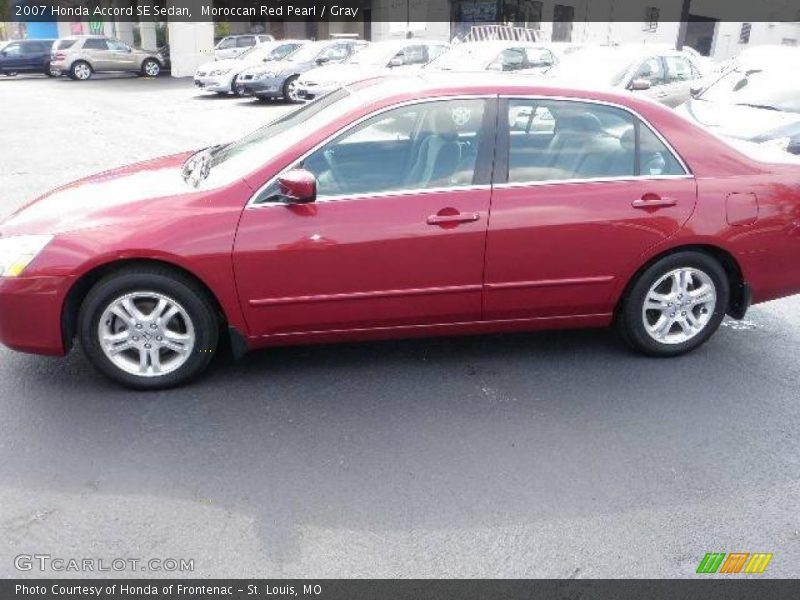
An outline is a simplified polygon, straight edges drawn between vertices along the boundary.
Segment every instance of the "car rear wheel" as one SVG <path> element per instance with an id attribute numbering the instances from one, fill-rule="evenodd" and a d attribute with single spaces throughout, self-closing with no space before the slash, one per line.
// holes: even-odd
<path id="1" fill-rule="evenodd" d="M 234 97 L 241 97 L 242 95 L 241 91 L 240 90 L 237 86 L 237 81 L 238 75 L 237 75 L 232 78 L 231 85 L 231 92 Z"/>
<path id="2" fill-rule="evenodd" d="M 164 389 L 184 383 L 198 375 L 208 366 L 218 346 L 219 324 L 213 304 L 205 290 L 191 279 L 165 267 L 138 267 L 116 272 L 102 279 L 92 288 L 82 304 L 79 320 L 80 342 L 88 358 L 99 371 L 118 383 L 137 389 Z"/>
<path id="3" fill-rule="evenodd" d="M 146 59 L 142 64 L 141 73 L 143 76 L 152 77 L 158 77 L 161 71 L 161 67 L 157 60 L 153 59 Z"/>
<path id="4" fill-rule="evenodd" d="M 60 71 L 56 70 L 58 69 L 52 68 L 49 64 L 44 67 L 44 74 L 49 77 L 54 78 L 60 76 Z"/>
<path id="5" fill-rule="evenodd" d="M 88 63 L 84 61 L 77 61 L 70 67 L 70 77 L 75 80 L 87 80 L 91 78 L 93 73 L 92 67 Z"/>
<path id="6" fill-rule="evenodd" d="M 664 257 L 645 270 L 634 283 L 622 305 L 618 320 L 624 338 L 635 349 L 648 355 L 661 357 L 676 356 L 693 350 L 707 341 L 715 332 L 724 318 L 729 303 L 729 282 L 724 269 L 713 257 L 697 251 L 684 251 Z"/>
<path id="7" fill-rule="evenodd" d="M 292 103 L 298 103 L 302 100 L 299 95 L 298 84 L 297 85 L 298 76 L 294 76 L 287 79 L 283 87 L 283 95 L 284 99 Z"/>
<path id="8" fill-rule="evenodd" d="M 8 77 L 14 77 L 18 75 L 18 72 L 14 71 L 7 71 L 3 73 Z"/>

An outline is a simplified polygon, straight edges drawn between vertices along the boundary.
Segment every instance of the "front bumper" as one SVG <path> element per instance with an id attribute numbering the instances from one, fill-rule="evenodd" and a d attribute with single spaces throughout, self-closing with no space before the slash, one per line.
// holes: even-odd
<path id="1" fill-rule="evenodd" d="M 333 86 L 307 85 L 302 84 L 298 84 L 298 96 L 306 100 L 311 100 L 327 94 L 338 88 Z"/>
<path id="2" fill-rule="evenodd" d="M 226 75 L 216 76 L 205 76 L 195 75 L 194 80 L 194 85 L 203 91 L 225 93 L 233 91 L 232 88 L 232 81 L 233 77 L 230 73 Z"/>
<path id="3" fill-rule="evenodd" d="M 0 277 L 0 343 L 14 350 L 31 353 L 60 356 L 66 353 L 62 332 L 62 309 L 66 292 L 69 288 L 69 279 L 64 277 L 20 277 L 8 278 Z"/>
<path id="4" fill-rule="evenodd" d="M 267 98 L 278 98 L 283 96 L 283 86 L 286 78 L 280 77 L 257 79 L 252 79 L 252 75 L 242 74 L 237 79 L 235 85 L 238 92 L 243 95 Z"/>

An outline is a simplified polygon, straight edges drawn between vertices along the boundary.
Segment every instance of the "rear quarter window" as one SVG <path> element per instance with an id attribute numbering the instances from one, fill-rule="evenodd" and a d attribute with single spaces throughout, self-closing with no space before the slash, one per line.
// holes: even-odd
<path id="1" fill-rule="evenodd" d="M 63 50 L 71 48 L 75 45 L 77 40 L 58 40 L 55 45 L 54 50 Z"/>

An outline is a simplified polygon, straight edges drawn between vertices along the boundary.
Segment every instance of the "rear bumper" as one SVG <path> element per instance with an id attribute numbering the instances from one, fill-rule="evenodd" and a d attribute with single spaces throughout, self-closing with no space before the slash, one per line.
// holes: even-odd
<path id="1" fill-rule="evenodd" d="M 0 343 L 16 351 L 58 356 L 66 354 L 62 332 L 62 309 L 64 297 L 68 288 L 68 279 L 63 277 L 32 277 L 0 278 Z"/>

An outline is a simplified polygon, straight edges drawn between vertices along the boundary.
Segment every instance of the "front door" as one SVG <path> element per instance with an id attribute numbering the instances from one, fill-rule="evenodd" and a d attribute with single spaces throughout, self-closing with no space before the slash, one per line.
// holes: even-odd
<path id="1" fill-rule="evenodd" d="M 309 204 L 284 204 L 274 183 L 267 184 L 243 213 L 234 248 L 234 268 L 240 299 L 252 336 L 323 331 L 405 327 L 480 320 L 482 281 L 497 98 L 440 100 L 414 103 L 384 111 L 352 127 L 292 165 L 312 172 L 317 178 L 317 201 Z"/>
<path id="2" fill-rule="evenodd" d="M 522 98 L 502 101 L 498 138 L 498 175 L 492 198 L 490 226 L 487 239 L 485 289 L 485 319 L 520 319 L 609 314 L 612 309 L 612 293 L 644 252 L 676 232 L 690 216 L 696 200 L 695 180 L 659 137 L 633 114 L 615 107 L 589 102 Z"/>

